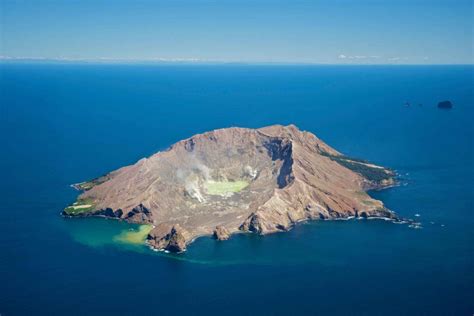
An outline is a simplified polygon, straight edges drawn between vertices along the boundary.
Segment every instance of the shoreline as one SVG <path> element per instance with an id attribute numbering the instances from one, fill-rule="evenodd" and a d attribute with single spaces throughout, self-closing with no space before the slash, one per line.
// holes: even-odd
<path id="1" fill-rule="evenodd" d="M 229 231 L 229 239 L 232 235 L 243 234 L 256 234 L 262 236 L 271 235 L 269 234 L 289 232 L 295 228 L 300 224 L 310 222 L 325 221 L 340 221 L 363 220 L 381 220 L 391 222 L 395 224 L 407 224 L 411 227 L 416 228 L 421 228 L 421 224 L 411 219 L 401 218 L 393 211 L 386 209 L 384 209 L 394 216 L 393 218 L 382 216 L 355 216 L 351 215 L 346 217 L 337 217 L 320 219 L 316 218 L 303 218 L 296 221 L 285 229 L 277 230 L 264 233 L 257 233 L 250 231 L 245 231 L 240 229 Z M 116 211 L 109 209 L 105 210 L 99 210 L 92 212 L 79 213 L 75 215 L 67 214 L 64 210 L 60 212 L 60 215 L 65 218 L 91 218 L 91 217 L 108 219 L 139 225 L 152 225 L 152 230 L 156 228 L 156 224 L 143 222 L 130 222 L 129 220 L 115 216 L 109 216 L 105 214 L 115 214 Z M 163 248 L 156 248 L 151 245 L 148 238 L 151 234 L 148 234 L 143 244 L 152 251 L 177 254 L 185 253 L 188 247 L 198 239 L 204 237 L 208 237 L 212 238 L 213 232 L 206 234 L 200 234 L 195 236 L 190 240 L 186 242 L 186 247 L 184 250 L 177 252 L 170 251 Z M 378 191 L 401 186 L 401 181 L 398 180 L 399 173 L 394 172 L 394 177 L 389 178 L 391 183 L 387 185 L 377 184 L 373 187 L 365 188 L 364 190 L 367 194 L 371 191 Z M 81 187 L 82 184 L 89 183 L 95 180 L 71 184 L 70 186 L 76 190 L 82 192 L 87 191 Z"/>

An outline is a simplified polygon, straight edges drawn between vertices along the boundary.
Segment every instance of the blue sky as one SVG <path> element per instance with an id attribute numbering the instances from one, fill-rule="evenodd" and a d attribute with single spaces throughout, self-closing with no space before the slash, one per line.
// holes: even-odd
<path id="1" fill-rule="evenodd" d="M 36 1 L 26 0 L 20 1 L 0 0 L 0 53 L 3 59 L 14 58 L 40 58 L 80 60 L 137 60 L 251 62 L 325 63 L 386 64 L 444 64 L 473 63 L 473 6 L 471 0 L 410 0 L 386 0 L 270 1 L 222 0 L 218 1 L 186 0 L 154 1 L 90 0 Z"/>

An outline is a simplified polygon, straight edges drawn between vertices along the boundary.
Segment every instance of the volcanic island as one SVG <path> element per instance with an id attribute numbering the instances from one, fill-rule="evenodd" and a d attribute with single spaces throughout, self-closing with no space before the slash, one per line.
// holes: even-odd
<path id="1" fill-rule="evenodd" d="M 227 240 L 233 233 L 246 232 L 264 235 L 289 230 L 300 221 L 360 218 L 380 218 L 397 221 L 397 215 L 385 207 L 381 201 L 372 198 L 365 192 L 369 190 L 386 188 L 395 185 L 395 172 L 367 161 L 346 156 L 327 145 L 312 133 L 300 130 L 295 126 L 274 125 L 257 129 L 231 127 L 199 134 L 176 143 L 166 150 L 92 180 L 72 185 L 82 192 L 74 203 L 63 210 L 62 215 L 69 217 L 98 216 L 123 220 L 132 223 L 148 225 L 146 241 L 152 249 L 173 252 L 183 252 L 190 243 L 200 236 L 212 236 L 218 240 Z"/>

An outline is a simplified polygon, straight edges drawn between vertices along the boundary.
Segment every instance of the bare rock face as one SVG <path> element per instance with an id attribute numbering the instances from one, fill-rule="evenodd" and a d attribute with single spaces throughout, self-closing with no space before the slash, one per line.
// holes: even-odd
<path id="1" fill-rule="evenodd" d="M 174 144 L 167 150 L 139 160 L 136 164 L 119 169 L 97 179 L 74 186 L 83 191 L 76 203 L 65 209 L 63 213 L 68 216 L 100 216 L 113 217 L 136 223 L 148 223 L 154 226 L 148 237 L 150 247 L 176 252 L 184 251 L 190 242 L 201 235 L 213 235 L 220 240 L 226 240 L 233 232 L 250 232 L 265 234 L 288 230 L 298 222 L 306 220 L 325 220 L 352 217 L 380 217 L 395 218 L 395 214 L 386 209 L 380 201 L 371 198 L 365 191 L 369 189 L 380 189 L 394 184 L 394 173 L 390 170 L 370 163 L 366 161 L 345 156 L 330 147 L 311 133 L 302 131 L 292 125 L 286 126 L 276 125 L 258 129 L 234 128 L 222 129 L 200 134 Z"/>
<path id="2" fill-rule="evenodd" d="M 153 223 L 152 214 L 144 205 L 140 204 L 134 208 L 129 212 L 126 214 L 125 219 L 129 221 L 129 222 L 140 223 Z"/>
<path id="3" fill-rule="evenodd" d="M 213 237 L 218 240 L 225 240 L 229 239 L 230 235 L 230 233 L 224 226 L 220 225 L 216 227 L 213 233 Z"/>
<path id="4" fill-rule="evenodd" d="M 178 224 L 175 225 L 170 228 L 167 224 L 156 227 L 148 236 L 148 241 L 151 246 L 157 249 L 161 249 L 166 250 L 172 252 L 182 252 L 186 250 L 187 239 L 189 236 L 188 232 L 186 231 Z"/>

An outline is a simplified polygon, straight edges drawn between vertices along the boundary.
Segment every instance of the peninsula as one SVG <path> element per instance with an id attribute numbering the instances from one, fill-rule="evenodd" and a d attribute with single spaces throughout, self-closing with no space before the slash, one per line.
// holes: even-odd
<path id="1" fill-rule="evenodd" d="M 181 252 L 197 237 L 208 235 L 220 240 L 228 239 L 231 234 L 239 232 L 253 232 L 261 235 L 288 230 L 298 222 L 308 220 L 324 220 L 348 218 L 398 218 L 393 212 L 384 207 L 383 203 L 370 197 L 365 191 L 372 189 L 380 189 L 393 185 L 395 173 L 391 170 L 362 160 L 345 156 L 323 142 L 310 132 L 302 131 L 293 125 L 285 126 L 275 125 L 258 129 L 238 128 L 233 127 L 206 132 L 178 142 L 165 151 L 159 152 L 132 165 L 121 168 L 96 179 L 74 185 L 76 189 L 83 191 L 75 203 L 65 208 L 62 214 L 66 216 L 100 216 L 119 219 L 134 223 L 147 224 L 151 227 L 147 236 L 147 242 L 153 249 Z"/>

